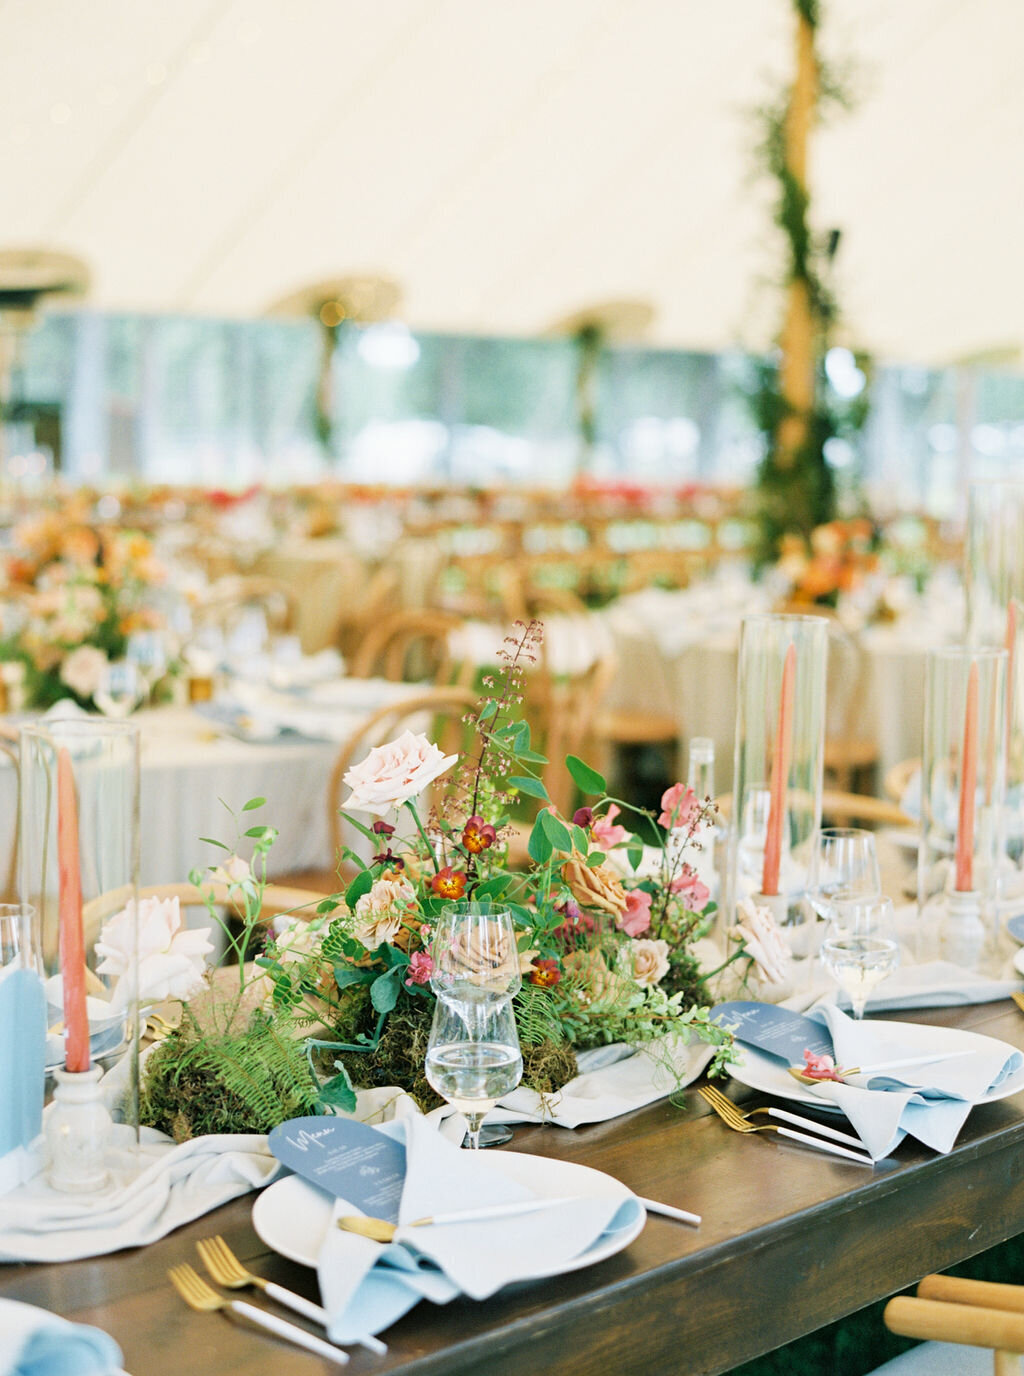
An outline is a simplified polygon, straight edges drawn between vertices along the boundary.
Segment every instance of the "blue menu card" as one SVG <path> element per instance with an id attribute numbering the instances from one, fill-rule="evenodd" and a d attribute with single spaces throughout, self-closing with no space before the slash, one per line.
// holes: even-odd
<path id="1" fill-rule="evenodd" d="M 287 1121 L 272 1130 L 268 1139 L 271 1152 L 282 1163 L 329 1194 L 344 1199 L 372 1217 L 396 1223 L 406 1169 L 405 1145 L 382 1132 L 352 1119 L 310 1116 Z"/>
<path id="2" fill-rule="evenodd" d="M 822 1023 L 777 1005 L 754 1002 L 734 1001 L 720 1004 L 713 1008 L 711 1016 L 726 1026 L 733 1026 L 735 1039 L 742 1044 L 752 1046 L 791 1065 L 803 1066 L 804 1051 L 809 1050 L 816 1054 L 835 1054 L 829 1029 Z"/>

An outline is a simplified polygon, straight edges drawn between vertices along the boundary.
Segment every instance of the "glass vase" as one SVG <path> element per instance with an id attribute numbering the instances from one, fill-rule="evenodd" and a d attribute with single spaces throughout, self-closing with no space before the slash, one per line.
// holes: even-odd
<path id="1" fill-rule="evenodd" d="M 921 790 L 921 837 L 918 862 L 918 959 L 946 958 L 972 969 L 980 969 L 991 955 L 1007 825 L 1005 802 L 1007 716 L 1005 693 L 1008 654 L 1005 650 L 959 646 L 931 651 L 927 660 Z"/>
<path id="2" fill-rule="evenodd" d="M 812 842 L 820 822 L 824 747 L 828 622 L 822 617 L 796 615 L 761 615 L 743 619 L 740 641 L 734 767 L 734 791 L 730 830 L 728 907 L 731 912 L 740 899 L 770 900 L 766 904 L 786 931 L 794 958 L 799 961 L 815 954 L 816 943 L 804 902 Z M 778 827 L 778 882 L 765 888 L 767 841 L 772 825 Z M 773 821 L 773 775 L 782 763 L 781 824 Z M 781 711 L 788 656 L 791 661 L 791 702 L 787 713 Z"/>
<path id="3" fill-rule="evenodd" d="M 136 914 L 139 844 L 139 736 L 137 724 L 98 718 L 40 721 L 19 731 L 20 803 L 19 885 L 22 899 L 36 911 L 36 943 L 41 957 L 48 1010 L 47 1069 L 92 1076 L 97 1066 L 108 1072 L 103 1091 L 115 1120 L 138 1130 L 138 936 Z"/>
<path id="4" fill-rule="evenodd" d="M 1024 598 L 1024 482 L 994 481 L 971 484 L 968 491 L 968 510 L 965 553 L 966 636 L 969 645 L 1005 645 L 1008 606 L 1011 598 Z"/>

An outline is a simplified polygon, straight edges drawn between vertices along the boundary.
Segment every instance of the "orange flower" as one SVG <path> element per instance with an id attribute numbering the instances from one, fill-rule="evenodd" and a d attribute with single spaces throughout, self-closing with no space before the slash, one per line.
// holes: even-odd
<path id="1" fill-rule="evenodd" d="M 431 879 L 431 888 L 435 894 L 441 897 L 453 900 L 461 899 L 464 894 L 467 880 L 466 873 L 459 871 L 454 871 L 451 865 L 446 865 L 437 872 Z"/>

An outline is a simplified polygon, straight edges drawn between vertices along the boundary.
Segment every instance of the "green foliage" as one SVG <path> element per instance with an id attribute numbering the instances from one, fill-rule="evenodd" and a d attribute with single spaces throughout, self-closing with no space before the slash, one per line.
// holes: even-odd
<path id="1" fill-rule="evenodd" d="M 141 1123 L 160 1129 L 179 1142 L 208 1133 L 266 1133 L 284 1119 L 316 1113 L 318 1087 L 308 1065 L 303 1043 L 290 1037 L 274 1017 L 257 1011 L 243 1029 L 223 1035 L 201 1027 L 187 1009 L 181 1028 L 156 1047 L 147 1060 L 141 1105 Z"/>

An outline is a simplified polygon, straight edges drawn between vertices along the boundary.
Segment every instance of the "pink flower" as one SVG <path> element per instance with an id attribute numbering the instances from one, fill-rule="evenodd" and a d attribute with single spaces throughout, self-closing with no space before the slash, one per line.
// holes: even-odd
<path id="1" fill-rule="evenodd" d="M 700 879 L 696 871 L 688 864 L 684 862 L 679 873 L 672 881 L 670 885 L 670 892 L 683 895 L 690 910 L 696 912 L 702 911 L 709 901 L 710 895 L 709 889 Z"/>
<path id="2" fill-rule="evenodd" d="M 408 974 L 405 982 L 407 986 L 420 985 L 425 985 L 429 982 L 433 969 L 433 962 L 431 956 L 426 951 L 416 951 L 410 957 Z"/>
<path id="3" fill-rule="evenodd" d="M 605 850 L 609 850 L 618 844 L 627 840 L 630 834 L 624 827 L 614 824 L 614 819 L 621 811 L 617 804 L 611 803 L 605 814 L 594 818 L 591 827 L 591 836 L 594 842 Z"/>
<path id="4" fill-rule="evenodd" d="M 665 791 L 661 800 L 662 811 L 658 819 L 660 825 L 673 830 L 689 827 L 699 813 L 701 805 L 693 789 L 678 782 Z"/>
<path id="5" fill-rule="evenodd" d="M 342 781 L 353 790 L 345 805 L 350 808 L 382 816 L 393 808 L 397 809 L 414 797 L 457 762 L 457 755 L 446 756 L 425 736 L 406 731 L 397 740 L 375 748 L 357 765 L 347 771 Z"/>
<path id="6" fill-rule="evenodd" d="M 627 904 L 625 913 L 617 921 L 617 926 L 631 937 L 636 937 L 649 928 L 651 920 L 650 912 L 652 897 L 647 891 L 638 888 L 626 891 Z"/>
<path id="7" fill-rule="evenodd" d="M 838 1071 L 834 1058 L 827 1054 L 817 1055 L 808 1049 L 804 1051 L 805 1064 L 803 1074 L 812 1079 L 829 1080 L 842 1080 L 842 1073 Z"/>

